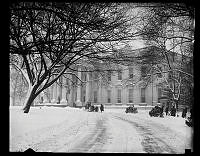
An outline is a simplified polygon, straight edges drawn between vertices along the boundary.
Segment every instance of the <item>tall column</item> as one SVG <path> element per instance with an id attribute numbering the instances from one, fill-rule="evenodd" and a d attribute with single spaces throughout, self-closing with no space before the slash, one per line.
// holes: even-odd
<path id="1" fill-rule="evenodd" d="M 57 97 L 56 101 L 57 103 L 61 101 L 61 95 L 60 90 L 59 79 L 56 81 L 58 82 L 57 87 Z"/>
<path id="2" fill-rule="evenodd" d="M 45 95 L 43 90 L 41 93 L 40 100 L 41 98 L 41 103 L 44 104 L 45 102 Z"/>
<path id="3" fill-rule="evenodd" d="M 86 81 L 88 81 L 86 84 L 86 97 L 85 102 L 88 103 L 86 102 L 90 101 L 90 80 L 89 82 L 90 78 L 90 76 L 87 72 Z"/>
<path id="4" fill-rule="evenodd" d="M 37 96 L 38 104 L 42 103 L 41 102 L 41 93 Z"/>
<path id="5" fill-rule="evenodd" d="M 73 106 L 74 100 L 74 90 L 72 82 L 71 82 L 72 81 L 74 80 L 72 75 L 71 75 L 71 80 L 70 82 L 69 80 L 69 83 L 70 87 L 69 100 L 68 102 L 69 106 Z"/>
<path id="6" fill-rule="evenodd" d="M 51 85 L 50 88 L 50 103 L 54 102 L 53 101 L 53 85 Z"/>
<path id="7" fill-rule="evenodd" d="M 53 92 L 53 98 L 51 102 L 54 103 L 58 102 L 57 101 L 57 83 L 55 81 L 53 85 L 52 84 Z M 54 76 L 54 78 L 55 78 L 55 77 Z"/>
<path id="8" fill-rule="evenodd" d="M 101 82 L 101 80 L 98 85 L 99 85 L 98 88 L 98 101 L 97 101 L 100 105 L 102 101 L 102 95 L 101 97 L 102 93 Z"/>
<path id="9" fill-rule="evenodd" d="M 67 90 L 65 84 L 66 86 L 66 81 L 68 80 L 64 77 L 61 77 L 62 81 L 62 87 L 61 85 L 62 92 L 62 96 L 61 103 L 65 103 L 67 106 L 66 94 Z"/>
<path id="10" fill-rule="evenodd" d="M 49 88 L 45 89 L 43 93 L 44 93 L 43 96 L 44 94 L 43 98 L 44 96 L 44 101 L 42 102 L 46 103 L 50 102 L 48 100 L 48 89 Z"/>
<path id="11" fill-rule="evenodd" d="M 76 106 L 82 106 L 81 97 L 81 85 L 80 87 L 81 82 L 78 79 L 77 91 L 77 95 Z M 81 79 L 81 72 L 78 72 L 78 75 L 77 75 L 79 79 L 80 79 Z"/>

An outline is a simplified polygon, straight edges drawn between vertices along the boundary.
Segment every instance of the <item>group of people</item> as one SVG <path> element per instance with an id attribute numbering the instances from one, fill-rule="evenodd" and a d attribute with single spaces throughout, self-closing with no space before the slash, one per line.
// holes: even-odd
<path id="1" fill-rule="evenodd" d="M 91 105 L 91 102 L 87 102 L 86 106 L 85 104 L 85 109 L 89 110 L 91 112 L 96 111 L 94 112 L 98 112 L 99 108 L 98 106 Z M 104 111 L 104 107 L 102 103 L 100 106 L 100 111 L 103 112 Z"/>
<path id="2" fill-rule="evenodd" d="M 166 116 L 169 115 L 169 111 L 171 116 L 176 116 L 176 110 L 175 106 L 171 106 L 173 107 L 169 110 L 169 106 L 166 106 L 165 110 Z"/>
<path id="3" fill-rule="evenodd" d="M 166 117 L 167 115 L 176 116 L 176 111 L 177 111 L 174 104 L 173 103 L 171 108 L 170 110 L 169 103 L 167 103 L 167 105 L 165 109 Z M 187 109 L 189 108 L 185 107 L 182 111 L 182 117 L 185 118 L 186 118 L 187 113 Z M 190 113 L 192 117 L 192 109 L 190 109 Z M 163 105 L 162 110 L 164 107 Z"/>

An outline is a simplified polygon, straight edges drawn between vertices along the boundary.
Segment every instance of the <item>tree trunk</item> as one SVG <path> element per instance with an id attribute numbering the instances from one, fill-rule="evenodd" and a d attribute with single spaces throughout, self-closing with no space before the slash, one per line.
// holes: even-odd
<path id="1" fill-rule="evenodd" d="M 14 106 L 15 104 L 15 96 L 13 96 L 12 99 L 12 104 L 10 105 Z"/>
<path id="2" fill-rule="evenodd" d="M 25 104 L 23 109 L 24 111 L 24 113 L 28 113 L 33 102 L 36 97 L 35 92 L 36 89 L 33 87 L 29 88 L 29 90 L 27 96 L 27 97 L 24 104 Z"/>
<path id="3" fill-rule="evenodd" d="M 28 113 L 33 102 L 35 98 L 35 96 L 33 94 L 31 95 L 26 99 L 24 109 L 23 107 L 24 113 Z"/>

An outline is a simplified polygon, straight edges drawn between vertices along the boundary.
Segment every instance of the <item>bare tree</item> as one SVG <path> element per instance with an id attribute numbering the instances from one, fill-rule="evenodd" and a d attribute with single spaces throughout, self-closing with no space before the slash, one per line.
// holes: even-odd
<path id="1" fill-rule="evenodd" d="M 144 16 L 144 21 L 148 23 L 143 26 L 143 31 L 142 35 L 144 40 L 146 40 L 146 45 L 153 45 L 159 48 L 162 55 L 162 60 L 164 61 L 154 65 L 152 67 L 156 72 L 153 73 L 160 73 L 163 78 L 165 86 L 172 95 L 172 99 L 176 102 L 176 107 L 178 110 L 178 102 L 180 98 L 181 92 L 181 88 L 184 80 L 189 79 L 193 84 L 193 73 L 187 70 L 187 64 L 192 61 L 193 55 L 194 31 L 194 8 L 181 3 L 174 4 L 170 3 L 166 4 L 159 3 L 157 4 L 146 4 L 145 6 L 149 13 Z M 152 64 L 151 60 L 148 64 Z M 165 74 L 168 73 L 169 77 Z"/>
<path id="2" fill-rule="evenodd" d="M 133 23 L 130 22 L 134 17 L 129 18 L 127 14 L 129 8 L 127 4 L 105 3 L 52 3 L 43 2 L 45 3 L 31 2 L 19 2 L 11 4 L 10 9 L 11 16 L 10 23 L 10 64 L 20 71 L 26 79 L 29 87 L 26 100 L 24 104 L 24 113 L 28 113 L 31 105 L 34 100 L 42 91 L 50 86 L 59 79 L 60 76 L 68 74 L 76 76 L 73 71 L 78 69 L 76 67 L 84 63 L 84 62 L 91 65 L 87 68 L 87 72 L 92 69 L 97 70 L 92 61 L 100 60 L 104 62 L 101 58 L 114 53 L 112 49 L 122 41 L 128 40 L 131 37 L 138 36 L 138 32 L 134 32 L 129 29 Z M 107 65 L 109 61 L 107 58 Z"/>

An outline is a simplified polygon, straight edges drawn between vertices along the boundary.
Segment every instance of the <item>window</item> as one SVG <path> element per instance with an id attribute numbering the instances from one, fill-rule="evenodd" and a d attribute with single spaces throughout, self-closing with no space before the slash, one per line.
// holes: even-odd
<path id="1" fill-rule="evenodd" d="M 179 77 L 179 72 L 177 71 L 173 71 L 174 74 L 173 74 L 176 79 L 180 78 Z"/>
<path id="2" fill-rule="evenodd" d="M 160 73 L 157 74 L 158 78 L 162 78 L 162 74 Z"/>
<path id="3" fill-rule="evenodd" d="M 121 90 L 119 88 L 117 91 L 117 103 L 121 103 Z"/>
<path id="4" fill-rule="evenodd" d="M 108 81 L 111 81 L 111 71 L 108 71 L 108 76 L 107 74 L 108 78 Z"/>
<path id="5" fill-rule="evenodd" d="M 129 77 L 130 79 L 133 78 L 133 68 L 131 66 L 129 69 Z"/>
<path id="6" fill-rule="evenodd" d="M 85 100 L 86 90 L 83 90 L 83 95 L 82 93 L 83 97 L 83 102 L 85 102 Z"/>
<path id="7" fill-rule="evenodd" d="M 173 77 L 173 73 L 170 71 L 168 75 L 168 79 L 171 80 Z"/>
<path id="8" fill-rule="evenodd" d="M 97 80 L 98 78 L 98 73 L 94 73 L 94 79 Z"/>
<path id="9" fill-rule="evenodd" d="M 83 78 L 84 81 L 88 80 L 87 79 L 87 75 L 88 74 L 84 73 Z"/>
<path id="10" fill-rule="evenodd" d="M 122 70 L 120 70 L 122 69 L 118 70 L 118 80 L 122 80 Z"/>
<path id="11" fill-rule="evenodd" d="M 129 95 L 128 93 L 129 97 L 129 103 L 133 103 L 133 89 L 129 89 Z"/>
<path id="12" fill-rule="evenodd" d="M 111 90 L 107 90 L 107 102 L 110 103 L 111 103 Z"/>
<path id="13" fill-rule="evenodd" d="M 170 88 L 173 89 L 173 83 L 171 81 L 170 86 Z"/>
<path id="14" fill-rule="evenodd" d="M 160 103 L 160 99 L 162 94 L 162 90 L 160 86 L 158 89 L 158 103 Z"/>
<path id="15" fill-rule="evenodd" d="M 66 79 L 66 86 L 69 86 L 69 81 L 70 80 Z"/>
<path id="16" fill-rule="evenodd" d="M 94 103 L 97 103 L 97 91 L 94 91 Z"/>
<path id="17" fill-rule="evenodd" d="M 145 103 L 145 88 L 141 88 L 141 103 Z"/>
<path id="18" fill-rule="evenodd" d="M 158 78 L 162 78 L 162 72 L 164 71 L 164 67 L 162 66 L 157 66 L 159 69 L 157 74 Z"/>
<path id="19" fill-rule="evenodd" d="M 146 76 L 147 68 L 146 66 L 141 66 L 141 76 L 144 77 Z"/>

